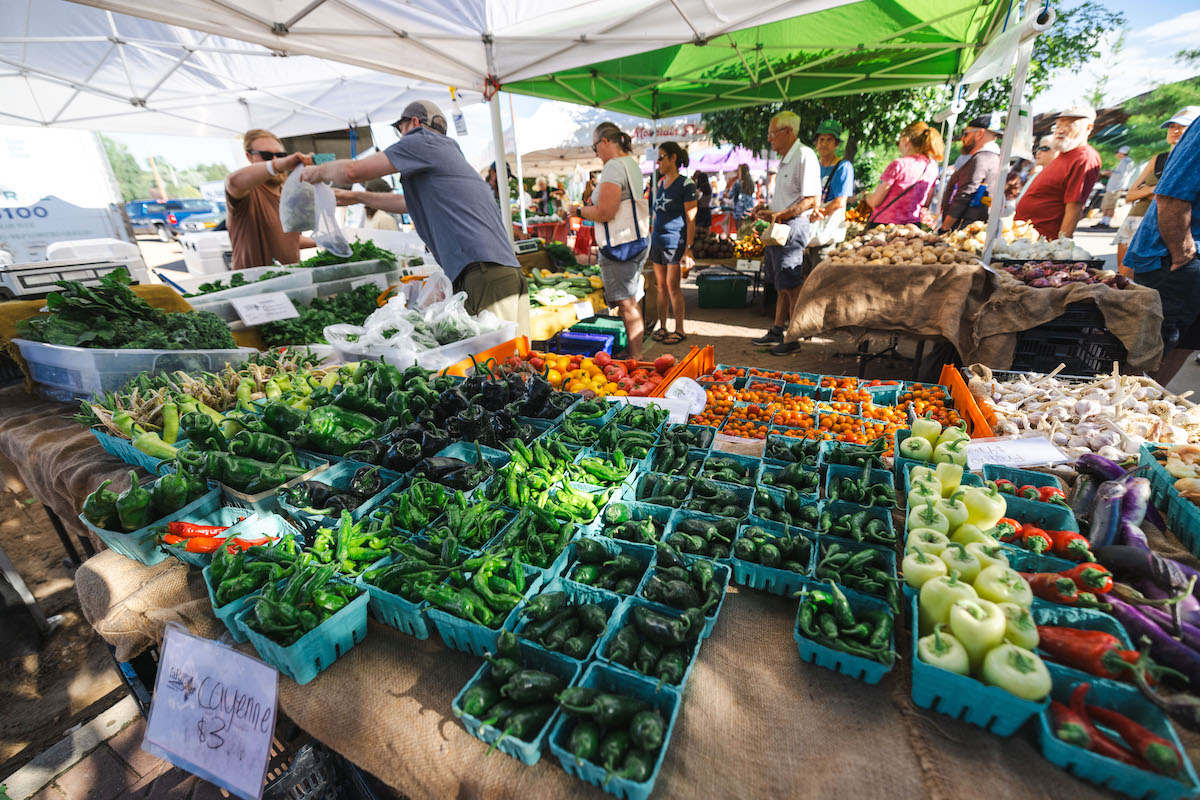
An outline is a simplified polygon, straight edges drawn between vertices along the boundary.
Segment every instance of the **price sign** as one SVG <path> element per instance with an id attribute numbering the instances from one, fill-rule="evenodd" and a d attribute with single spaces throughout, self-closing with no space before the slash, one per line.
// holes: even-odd
<path id="1" fill-rule="evenodd" d="M 750 270 L 750 261 L 747 259 L 738 259 L 736 265 L 736 270 L 741 271 L 746 271 Z"/>
<path id="2" fill-rule="evenodd" d="M 149 753 L 170 762 L 244 799 L 257 800 L 261 797 L 275 724 L 278 672 L 262 661 L 191 633 L 176 624 L 167 627 L 143 747 Z"/>
<path id="3" fill-rule="evenodd" d="M 688 414 L 700 414 L 706 406 L 707 398 L 705 390 L 694 380 L 684 377 L 677 377 L 663 394 L 666 399 L 681 400 L 687 404 Z"/>
<path id="4" fill-rule="evenodd" d="M 299 313 L 290 299 L 285 292 L 272 292 L 249 297 L 232 298 L 230 301 L 239 317 L 246 326 L 251 327 L 269 322 L 299 317 Z"/>
<path id="5" fill-rule="evenodd" d="M 388 288 L 388 284 L 386 280 L 386 276 L 382 274 L 375 274 L 351 281 L 351 289 L 370 284 L 376 286 L 380 291 L 384 291 Z"/>
<path id="6" fill-rule="evenodd" d="M 1011 467 L 1022 467 L 1054 464 L 1067 462 L 1071 459 L 1043 435 L 1005 439 L 993 438 L 970 440 L 967 445 L 967 456 L 969 470 L 980 470 L 985 463 Z"/>
<path id="7" fill-rule="evenodd" d="M 589 319 L 595 316 L 595 312 L 590 300 L 584 299 L 574 303 L 575 314 L 578 321 Z"/>

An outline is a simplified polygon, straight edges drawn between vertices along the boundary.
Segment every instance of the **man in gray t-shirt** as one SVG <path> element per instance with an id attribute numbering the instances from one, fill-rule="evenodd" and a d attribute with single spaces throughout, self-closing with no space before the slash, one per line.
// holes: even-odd
<path id="1" fill-rule="evenodd" d="M 388 212 L 410 214 L 416 231 L 457 290 L 467 292 L 466 310 L 474 315 L 487 308 L 504 320 L 518 322 L 518 334 L 528 334 L 529 301 L 527 284 L 505 229 L 505 221 L 488 184 L 469 165 L 455 141 L 447 136 L 446 118 L 432 101 L 414 101 L 406 107 L 400 120 L 393 124 L 402 138 L 384 151 L 359 160 L 339 160 L 306 168 L 301 179 L 308 182 L 358 183 L 399 172 L 404 194 L 337 191 L 339 205 L 360 203 Z"/>

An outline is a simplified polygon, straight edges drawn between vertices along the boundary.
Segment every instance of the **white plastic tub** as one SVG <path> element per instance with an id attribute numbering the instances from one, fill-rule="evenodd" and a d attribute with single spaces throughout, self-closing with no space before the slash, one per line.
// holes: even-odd
<path id="1" fill-rule="evenodd" d="M 253 348 L 239 348 L 227 350 L 184 350 L 174 351 L 131 349 L 97 349 L 47 344 L 18 338 L 13 340 L 29 367 L 33 380 L 43 386 L 47 395 L 56 399 L 67 400 L 91 396 L 100 392 L 117 390 L 131 378 L 144 371 L 173 370 L 219 372 L 228 363 L 237 366 L 258 351 Z"/>
<path id="2" fill-rule="evenodd" d="M 178 238 L 187 272 L 204 277 L 196 283 L 206 282 L 212 274 L 230 271 L 232 248 L 227 230 L 180 235 Z"/>
<path id="3" fill-rule="evenodd" d="M 309 285 L 286 289 L 278 288 L 270 288 L 259 291 L 242 292 L 237 295 L 228 295 L 224 292 L 215 293 L 187 299 L 195 310 L 209 311 L 214 313 L 227 322 L 241 321 L 232 302 L 235 297 L 252 297 L 263 293 L 283 291 L 296 306 L 308 305 L 318 296 L 317 287 Z M 266 286 L 274 281 L 265 281 L 253 286 Z M 214 301 L 209 299 L 222 294 L 226 299 L 218 299 Z M 250 287 L 237 287 L 241 289 Z M 286 277 L 278 280 L 286 280 Z"/>
<path id="4" fill-rule="evenodd" d="M 401 273 L 398 269 L 388 272 L 378 272 L 341 279 L 315 283 L 313 287 L 319 297 L 328 297 L 350 291 L 365 282 L 375 279 L 381 279 L 384 287 L 388 287 L 401 282 Z M 368 263 L 382 264 L 384 262 L 363 262 Z M 379 293 L 383 292 L 385 288 L 378 288 Z"/>

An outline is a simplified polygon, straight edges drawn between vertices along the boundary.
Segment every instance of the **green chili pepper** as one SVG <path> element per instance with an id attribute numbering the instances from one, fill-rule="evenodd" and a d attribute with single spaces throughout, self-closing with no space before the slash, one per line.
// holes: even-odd
<path id="1" fill-rule="evenodd" d="M 131 486 L 119 495 L 115 502 L 115 509 L 122 528 L 125 532 L 131 532 L 145 527 L 153 521 L 151 493 L 138 484 L 136 471 L 130 471 Z"/>

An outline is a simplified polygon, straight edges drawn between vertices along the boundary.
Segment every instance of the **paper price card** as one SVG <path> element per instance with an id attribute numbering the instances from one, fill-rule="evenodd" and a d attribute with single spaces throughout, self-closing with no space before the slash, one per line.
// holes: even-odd
<path id="1" fill-rule="evenodd" d="M 590 300 L 584 299 L 574 303 L 575 314 L 578 321 L 589 319 L 595 316 L 595 312 Z"/>
<path id="2" fill-rule="evenodd" d="M 285 292 L 272 292 L 248 297 L 232 298 L 230 301 L 239 317 L 246 326 L 251 327 L 274 321 L 299 317 L 299 313 L 290 299 Z"/>
<path id="3" fill-rule="evenodd" d="M 973 471 L 981 469 L 984 464 L 991 464 L 1010 467 L 1019 467 L 1055 464 L 1070 461 L 1069 457 L 1044 436 L 1039 435 L 1030 437 L 1006 438 L 988 438 L 969 441 L 967 445 L 968 468 Z"/>
<path id="4" fill-rule="evenodd" d="M 261 797 L 275 724 L 278 672 L 264 662 L 207 639 L 195 636 L 176 624 L 166 628 L 143 749 L 244 799 L 257 800 Z"/>

